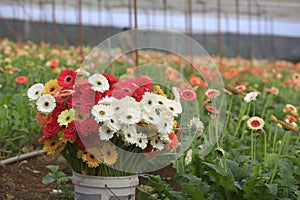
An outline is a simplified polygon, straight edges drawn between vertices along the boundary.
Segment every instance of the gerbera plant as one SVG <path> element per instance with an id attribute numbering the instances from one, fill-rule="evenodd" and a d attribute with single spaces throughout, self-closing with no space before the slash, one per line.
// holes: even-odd
<path id="1" fill-rule="evenodd" d="M 38 83 L 30 87 L 28 91 L 28 98 L 36 103 L 38 122 L 43 126 L 42 137 L 38 140 L 43 143 L 45 149 L 49 154 L 62 153 L 75 172 L 92 175 L 109 176 L 126 175 L 120 169 L 126 172 L 134 172 L 134 169 L 141 169 L 148 164 L 144 161 L 166 152 L 173 153 L 179 145 L 178 137 L 183 133 L 179 128 L 178 120 L 183 110 L 180 101 L 180 94 L 178 89 L 174 88 L 169 99 L 160 85 L 152 83 L 149 77 L 142 76 L 129 80 L 119 80 L 111 74 L 96 74 L 90 75 L 82 70 L 64 70 L 58 75 L 58 79 L 51 80 L 45 84 Z M 154 158 L 151 162 L 157 162 Z M 130 166 L 124 169 L 124 165 Z"/>

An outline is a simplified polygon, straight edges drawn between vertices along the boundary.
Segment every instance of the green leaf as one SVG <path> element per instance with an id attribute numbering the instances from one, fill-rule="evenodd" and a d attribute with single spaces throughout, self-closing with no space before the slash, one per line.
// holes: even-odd
<path id="1" fill-rule="evenodd" d="M 267 167 L 273 168 L 275 164 L 274 160 L 277 160 L 278 154 L 274 153 L 267 153 L 266 156 L 266 163 L 265 163 Z"/>
<path id="2" fill-rule="evenodd" d="M 300 169 L 300 159 L 293 156 L 286 156 L 287 159 L 291 161 Z"/>
<path id="3" fill-rule="evenodd" d="M 53 174 L 49 173 L 43 177 L 42 182 L 42 183 L 46 185 L 55 181 L 54 177 L 53 179 Z"/>
<path id="4" fill-rule="evenodd" d="M 262 166 L 263 165 L 259 164 L 253 167 L 253 172 L 252 170 L 251 176 L 253 176 L 253 177 L 261 174 L 262 172 Z"/>
<path id="5" fill-rule="evenodd" d="M 205 193 L 209 192 L 209 187 L 211 187 L 200 178 L 194 175 L 190 174 L 183 174 L 185 175 L 181 175 L 178 179 L 178 182 L 182 184 L 182 185 L 184 184 L 191 185 L 195 186 L 200 189 Z"/>
<path id="6" fill-rule="evenodd" d="M 277 190 L 278 187 L 277 184 L 265 184 L 265 185 L 269 190 L 271 194 L 276 195 L 277 193 L 278 188 Z"/>
<path id="7" fill-rule="evenodd" d="M 198 188 L 196 186 L 192 185 L 184 184 L 186 185 L 181 186 L 183 187 L 183 191 L 191 196 L 191 200 L 201 200 L 205 199 L 205 198 L 202 191 Z"/>
<path id="8" fill-rule="evenodd" d="M 179 200 L 186 199 L 190 196 L 182 192 L 174 191 L 170 191 L 171 199 L 174 200 Z"/>
<path id="9" fill-rule="evenodd" d="M 45 167 L 49 168 L 47 169 L 53 173 L 55 173 L 59 170 L 59 166 L 55 165 L 49 165 Z"/>
<path id="10" fill-rule="evenodd" d="M 238 163 L 234 161 L 230 160 L 227 159 L 226 161 L 227 167 L 231 172 L 231 173 L 235 180 L 240 180 L 248 176 L 249 175 L 248 171 L 246 167 L 240 167 Z"/>
<path id="11" fill-rule="evenodd" d="M 221 175 L 223 176 L 227 176 L 229 175 L 228 171 L 227 171 L 223 168 L 216 164 L 205 162 L 202 163 L 204 164 L 215 170 L 215 172 L 216 172 Z"/>

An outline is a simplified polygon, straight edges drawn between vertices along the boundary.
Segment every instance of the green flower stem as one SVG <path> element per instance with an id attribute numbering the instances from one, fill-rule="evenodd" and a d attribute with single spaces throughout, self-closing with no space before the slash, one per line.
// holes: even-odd
<path id="1" fill-rule="evenodd" d="M 274 167 L 273 171 L 270 178 L 270 183 L 271 185 L 273 181 L 277 172 L 277 170 L 279 163 L 282 153 L 283 147 L 284 146 L 287 135 L 288 134 L 287 131 L 284 131 L 284 136 L 282 141 L 279 147 L 279 150 L 277 156 L 277 160 Z"/>
<path id="2" fill-rule="evenodd" d="M 243 115 L 244 115 L 246 110 L 245 105 L 247 105 L 243 103 L 242 106 L 241 110 L 240 111 L 238 124 L 236 128 L 234 133 L 234 137 L 236 137 L 239 129 L 241 125 Z"/>
<path id="3" fill-rule="evenodd" d="M 246 125 L 246 124 L 245 122 L 242 128 L 241 137 L 240 139 L 243 140 L 244 136 L 244 132 Z M 252 102 L 250 103 L 249 103 L 246 114 L 246 116 L 249 116 Z"/>
<path id="4" fill-rule="evenodd" d="M 277 126 L 276 128 L 273 139 L 273 143 L 272 148 L 273 146 L 273 152 L 275 152 L 276 144 L 277 136 L 278 130 Z"/>
<path id="5" fill-rule="evenodd" d="M 268 143 L 270 144 L 272 136 L 272 134 L 271 134 L 273 131 L 274 127 L 272 126 L 271 125 L 268 137 Z"/>
<path id="6" fill-rule="evenodd" d="M 254 144 L 253 157 L 253 163 L 255 166 L 256 162 L 256 147 L 257 149 L 256 140 L 256 134 L 252 134 L 254 135 Z"/>
<path id="7" fill-rule="evenodd" d="M 253 105 L 252 116 L 255 116 L 255 110 L 256 106 L 255 102 L 251 102 Z"/>
<path id="8" fill-rule="evenodd" d="M 299 132 L 297 139 L 296 138 L 296 143 L 297 145 L 300 139 L 300 134 Z"/>
<path id="9" fill-rule="evenodd" d="M 266 132 L 262 134 L 264 134 L 264 164 L 266 167 L 267 160 L 266 162 L 267 158 L 266 155 L 267 157 L 267 139 Z"/>
<path id="10" fill-rule="evenodd" d="M 264 104 L 264 105 L 261 116 L 263 118 L 266 113 L 266 109 L 268 106 L 270 97 L 269 99 L 267 95 L 266 97 L 266 100 Z"/>
<path id="11" fill-rule="evenodd" d="M 286 139 L 286 141 L 284 143 L 284 152 L 283 152 L 285 156 L 288 154 L 290 139 L 290 135 L 288 132 Z"/>
<path id="12" fill-rule="evenodd" d="M 254 162 L 253 163 L 254 156 L 254 133 L 253 132 L 255 131 L 251 130 L 251 156 L 250 154 L 251 158 L 252 165 Z"/>
<path id="13" fill-rule="evenodd" d="M 223 143 L 223 142 L 227 128 L 229 119 L 231 114 L 231 110 L 233 101 L 233 97 L 231 95 L 229 107 L 226 114 L 227 114 L 225 122 L 225 124 L 221 133 L 221 138 L 220 145 L 224 144 Z"/>

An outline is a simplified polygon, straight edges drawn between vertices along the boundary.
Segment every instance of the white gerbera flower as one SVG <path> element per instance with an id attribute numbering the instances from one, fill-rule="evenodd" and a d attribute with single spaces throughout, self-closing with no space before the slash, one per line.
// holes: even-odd
<path id="1" fill-rule="evenodd" d="M 127 142 L 131 144 L 133 144 L 137 143 L 137 136 L 138 138 L 136 128 L 134 125 L 128 125 L 130 126 L 125 126 L 122 128 L 124 137 L 125 138 L 125 142 Z"/>
<path id="2" fill-rule="evenodd" d="M 192 159 L 192 149 L 189 149 L 186 154 L 185 159 L 185 165 L 187 165 L 191 163 Z"/>
<path id="3" fill-rule="evenodd" d="M 73 109 L 68 109 L 70 110 L 66 110 L 62 111 L 58 117 L 57 122 L 58 122 L 60 126 L 66 126 L 71 122 L 74 120 L 75 110 Z"/>
<path id="4" fill-rule="evenodd" d="M 131 97 L 126 97 L 120 100 L 120 106 L 117 111 L 116 114 L 117 115 L 120 122 L 120 123 L 129 124 L 127 125 L 138 123 L 141 119 L 141 109 L 139 103 L 135 101 L 136 100 Z"/>
<path id="5" fill-rule="evenodd" d="M 142 149 L 143 151 L 147 146 L 148 140 L 146 135 L 142 133 L 140 133 L 136 135 L 136 145 Z"/>
<path id="6" fill-rule="evenodd" d="M 111 106 L 113 103 L 114 102 L 117 100 L 115 97 L 109 97 L 107 96 L 102 99 L 98 101 L 98 104 L 106 105 L 107 106 Z"/>
<path id="7" fill-rule="evenodd" d="M 156 105 L 165 106 L 166 105 L 166 101 L 169 100 L 167 98 L 161 95 L 155 94 L 153 94 L 157 97 L 153 100 L 155 100 L 154 103 Z"/>
<path id="8" fill-rule="evenodd" d="M 244 100 L 247 104 L 248 103 L 252 101 L 255 101 L 257 96 L 258 96 L 258 93 L 256 92 L 250 92 L 249 94 L 248 92 L 244 98 Z"/>
<path id="9" fill-rule="evenodd" d="M 171 142 L 168 134 L 159 134 L 159 137 L 162 141 L 166 143 L 170 143 Z"/>
<path id="10" fill-rule="evenodd" d="M 113 137 L 115 132 L 108 127 L 109 126 L 103 125 L 98 129 L 100 140 L 103 140 L 107 141 Z"/>
<path id="11" fill-rule="evenodd" d="M 89 83 L 93 84 L 92 89 L 95 91 L 103 92 L 109 89 L 109 83 L 107 79 L 103 75 L 99 74 L 94 74 L 88 78 Z"/>
<path id="12" fill-rule="evenodd" d="M 151 138 L 151 142 L 150 142 L 153 147 L 154 148 L 159 150 L 163 150 L 164 146 L 164 144 L 160 138 L 156 136 L 156 137 Z"/>
<path id="13" fill-rule="evenodd" d="M 99 124 L 99 122 L 103 122 L 109 119 L 110 119 L 113 114 L 113 111 L 111 106 L 101 105 L 96 105 L 94 106 L 93 107 L 91 112 L 94 117 L 95 117 L 95 122 L 96 120 Z"/>
<path id="14" fill-rule="evenodd" d="M 180 103 L 181 102 L 173 101 L 175 100 L 170 100 L 166 99 L 168 100 L 165 103 L 165 107 L 167 111 L 171 113 L 172 116 L 177 117 L 179 113 L 180 115 L 182 112 L 182 107 Z"/>
<path id="15" fill-rule="evenodd" d="M 175 99 L 174 97 L 174 101 L 179 102 L 180 102 L 180 94 L 178 90 L 180 90 L 178 88 L 174 87 L 172 89 Z"/>
<path id="16" fill-rule="evenodd" d="M 47 114 L 51 113 L 54 109 L 56 105 L 56 102 L 54 97 L 49 94 L 45 94 L 45 95 L 40 96 L 37 101 L 36 103 L 37 107 L 37 109 L 41 112 L 45 114 Z"/>
<path id="17" fill-rule="evenodd" d="M 156 100 L 154 99 L 156 99 L 156 95 L 152 93 L 148 92 L 146 92 L 145 94 L 144 92 L 143 99 L 139 102 L 141 103 L 141 107 L 147 112 L 151 112 L 150 111 L 155 104 Z"/>
<path id="18" fill-rule="evenodd" d="M 116 131 L 120 130 L 121 128 L 121 126 L 116 117 L 117 116 L 112 116 L 107 120 L 105 121 L 105 125 L 111 129 L 111 130 Z"/>
<path id="19" fill-rule="evenodd" d="M 141 120 L 143 120 L 147 123 L 152 124 L 158 124 L 160 121 L 160 117 L 154 112 L 149 112 L 149 113 L 143 110 L 142 113 Z"/>
<path id="20" fill-rule="evenodd" d="M 201 136 L 201 134 L 202 134 L 204 130 L 204 126 L 202 121 L 198 118 L 197 117 L 193 117 L 190 121 L 189 128 L 190 126 L 191 132 L 191 133 L 195 135 L 197 137 Z"/>
<path id="21" fill-rule="evenodd" d="M 32 85 L 28 90 L 27 95 L 30 101 L 31 100 L 37 100 L 41 95 L 44 89 L 44 85 L 40 83 L 39 83 Z"/>
<path id="22" fill-rule="evenodd" d="M 167 134 L 171 133 L 171 132 L 173 128 L 174 123 L 174 119 L 173 117 L 166 114 L 166 112 L 164 112 L 159 116 L 161 116 L 160 118 L 160 122 L 157 124 L 156 125 L 158 129 L 158 132 L 162 134 Z"/>

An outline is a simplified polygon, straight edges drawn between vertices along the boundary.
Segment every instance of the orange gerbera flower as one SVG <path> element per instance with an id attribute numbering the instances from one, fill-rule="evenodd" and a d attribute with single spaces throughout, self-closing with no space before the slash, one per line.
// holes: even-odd
<path id="1" fill-rule="evenodd" d="M 50 94 L 50 95 L 54 96 L 60 92 L 61 88 L 58 83 L 58 80 L 56 79 L 55 79 L 48 81 L 45 85 L 45 87 L 43 93 L 46 94 Z"/>
<path id="2" fill-rule="evenodd" d="M 18 76 L 20 77 L 16 77 L 14 80 L 15 83 L 24 84 L 26 84 L 28 82 L 28 78 L 24 76 Z"/>

